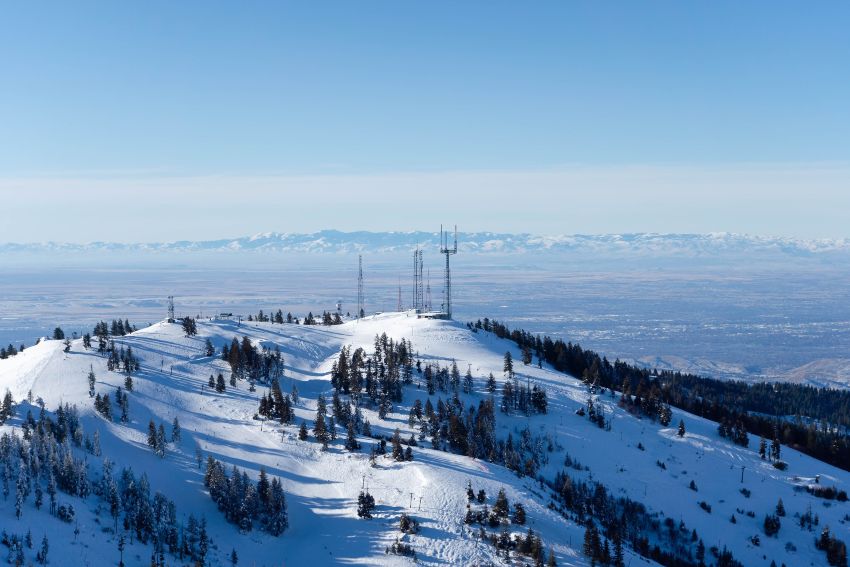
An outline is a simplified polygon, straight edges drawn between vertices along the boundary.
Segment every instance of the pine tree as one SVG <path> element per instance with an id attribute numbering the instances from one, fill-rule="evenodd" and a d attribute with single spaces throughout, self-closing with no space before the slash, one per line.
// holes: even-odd
<path id="1" fill-rule="evenodd" d="M 215 348 L 210 339 L 208 337 L 205 341 L 205 343 L 204 352 L 205 356 L 210 357 L 215 356 Z"/>
<path id="2" fill-rule="evenodd" d="M 44 535 L 41 544 L 40 549 L 37 554 L 37 560 L 40 564 L 45 565 L 48 561 L 48 553 L 49 547 L 48 540 L 46 535 Z"/>
<path id="3" fill-rule="evenodd" d="M 509 379 L 513 378 L 514 374 L 514 370 L 512 356 L 510 351 L 506 351 L 504 357 L 503 372 Z"/>
<path id="4" fill-rule="evenodd" d="M 126 394 L 121 397 L 120 407 L 122 411 L 121 416 L 121 423 L 129 423 L 129 398 Z"/>
<path id="5" fill-rule="evenodd" d="M 493 507 L 493 513 L 502 520 L 508 518 L 509 512 L 509 503 L 503 488 L 498 491 L 496 500 Z"/>
<path id="6" fill-rule="evenodd" d="M 764 437 L 760 437 L 759 448 L 759 455 L 762 460 L 766 459 L 767 446 L 766 441 Z"/>
<path id="7" fill-rule="evenodd" d="M 393 435 L 392 440 L 392 456 L 394 460 L 399 461 L 404 461 L 404 454 L 403 450 L 401 446 L 400 435 L 399 429 L 396 429 Z"/>
<path id="8" fill-rule="evenodd" d="M 781 446 L 778 437 L 774 437 L 771 447 L 771 456 L 774 461 L 780 461 Z"/>
<path id="9" fill-rule="evenodd" d="M 0 405 L 0 424 L 2 424 L 14 415 L 14 401 L 11 392 L 7 389 L 5 393 L 3 398 L 2 405 Z"/>
<path id="10" fill-rule="evenodd" d="M 232 566 L 235 567 L 238 563 L 238 556 L 236 551 L 235 548 L 233 548 L 229 558 Z"/>
<path id="11" fill-rule="evenodd" d="M 622 538 L 619 532 L 614 532 L 614 544 L 613 563 L 613 567 L 625 567 L 624 554 L 622 542 Z"/>
<path id="12" fill-rule="evenodd" d="M 298 436 L 299 440 L 300 440 L 304 441 L 308 439 L 308 431 L 306 425 L 306 423 L 302 420 L 299 430 Z"/>
<path id="13" fill-rule="evenodd" d="M 371 519 L 372 517 L 371 513 L 375 506 L 374 497 L 367 491 L 365 492 L 361 491 L 358 497 L 358 506 L 357 513 L 360 518 Z"/>
<path id="14" fill-rule="evenodd" d="M 209 548 L 209 540 L 206 528 L 207 523 L 205 518 L 202 518 L 200 522 L 199 529 L 198 557 L 201 565 L 203 565 Z"/>
<path id="15" fill-rule="evenodd" d="M 93 367 L 94 366 L 90 365 L 90 371 L 88 375 L 89 395 L 92 399 L 95 395 L 95 387 L 96 377 L 93 371 Z"/>
<path id="16" fill-rule="evenodd" d="M 157 433 L 156 426 L 153 420 L 150 420 L 149 423 L 147 443 L 152 450 L 156 453 L 157 447 Z"/>
<path id="17" fill-rule="evenodd" d="M 165 454 L 167 441 L 166 440 L 166 435 L 164 426 L 161 422 L 158 429 L 156 439 L 156 453 L 160 458 L 164 458 Z"/>
<path id="18" fill-rule="evenodd" d="M 776 506 L 776 515 L 782 517 L 786 516 L 786 511 L 784 505 L 784 504 L 781 498 L 779 498 L 779 499 Z"/>
<path id="19" fill-rule="evenodd" d="M 216 380 L 215 388 L 216 392 L 221 393 L 225 392 L 226 388 L 225 381 L 223 375 L 219 373 Z"/>
<path id="20" fill-rule="evenodd" d="M 514 506 L 514 511 L 512 519 L 512 523 L 519 525 L 524 525 L 526 520 L 526 516 L 525 511 L 523 506 L 520 502 L 516 502 Z"/>
<path id="21" fill-rule="evenodd" d="M 594 525 L 589 521 L 585 531 L 582 549 L 582 553 L 586 556 L 592 558 L 596 557 L 595 550 L 593 545 L 594 539 L 593 533 L 595 529 Z"/>
<path id="22" fill-rule="evenodd" d="M 197 334 L 197 330 L 196 323 L 195 319 L 188 317 L 184 317 L 182 321 L 182 327 L 186 337 L 191 337 Z"/>
<path id="23" fill-rule="evenodd" d="M 355 432 L 353 420 L 349 420 L 347 428 L 347 437 L 345 445 L 346 449 L 353 452 L 360 449 L 360 445 L 357 440 Z"/>
<path id="24" fill-rule="evenodd" d="M 181 430 L 178 419 L 179 418 L 175 417 L 172 424 L 171 437 L 171 441 L 176 444 L 180 442 L 181 434 Z"/>
<path id="25" fill-rule="evenodd" d="M 680 437 L 684 437 L 686 433 L 684 421 L 680 419 L 680 422 L 678 426 L 678 436 Z"/>
<path id="26" fill-rule="evenodd" d="M 211 374 L 209 377 L 208 383 L 208 387 L 211 389 L 215 389 L 215 385 L 216 383 L 213 375 Z"/>
<path id="27" fill-rule="evenodd" d="M 472 392 L 473 388 L 473 379 L 471 371 L 471 366 L 467 371 L 464 377 L 463 388 L 464 393 L 468 394 Z"/>

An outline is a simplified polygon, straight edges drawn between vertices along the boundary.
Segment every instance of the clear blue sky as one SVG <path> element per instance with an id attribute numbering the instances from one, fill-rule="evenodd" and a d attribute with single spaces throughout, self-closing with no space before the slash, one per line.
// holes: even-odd
<path id="1" fill-rule="evenodd" d="M 561 222 L 569 208 L 538 218 L 539 207 L 514 202 L 509 209 L 484 202 L 466 221 L 468 228 L 488 229 L 488 218 L 515 219 L 510 229 L 538 232 L 665 230 L 667 224 L 626 221 L 641 202 L 652 212 L 679 205 L 686 216 L 695 191 L 711 191 L 711 174 L 736 181 L 732 195 L 751 189 L 754 200 L 769 199 L 774 181 L 789 182 L 784 168 L 793 167 L 799 184 L 781 190 L 811 191 L 824 204 L 790 226 L 797 206 L 776 210 L 776 221 L 747 222 L 758 210 L 739 218 L 690 218 L 670 229 L 726 230 L 848 237 L 848 217 L 834 210 L 850 187 L 850 3 L 844 2 L 301 2 L 29 2 L 4 3 L 0 20 L 0 190 L 39 190 L 47 202 L 67 186 L 95 201 L 147 181 L 169 194 L 182 214 L 199 204 L 181 196 L 180 187 L 193 187 L 214 202 L 231 199 L 235 190 L 258 201 L 267 191 L 299 192 L 298 176 L 320 176 L 329 187 L 316 194 L 329 201 L 344 200 L 353 186 L 335 180 L 357 176 L 367 203 L 384 198 L 370 190 L 372 176 L 416 176 L 426 186 L 430 175 L 456 174 L 447 184 L 460 191 L 469 186 L 469 203 L 482 203 L 483 184 L 500 172 L 510 174 L 517 197 L 542 173 L 558 172 L 574 180 L 576 166 L 617 181 L 599 182 L 627 204 L 606 223 Z M 309 209 L 286 211 L 282 197 L 278 216 L 296 216 L 288 224 L 233 222 L 218 229 L 222 237 L 262 230 L 306 230 L 324 228 L 400 229 L 400 222 L 351 221 L 344 210 L 326 206 L 324 218 L 309 214 Z M 0 240 L 109 239 L 57 212 L 57 227 L 34 232 L 22 222 L 28 203 L 20 203 L 0 231 Z M 189 235 L 172 228 L 122 237 L 122 241 L 215 236 L 206 223 Z M 667 182 L 665 194 L 651 178 L 636 186 L 622 183 L 623 168 L 654 167 Z M 581 186 L 567 181 L 548 186 L 581 207 Z M 733 175 L 741 167 L 764 174 L 748 186 Z M 670 190 L 670 175 L 682 176 L 681 191 Z M 159 193 L 140 189 L 139 203 Z M 440 221 L 435 214 L 420 219 L 429 226 Z M 465 187 L 463 175 L 480 175 Z M 813 167 L 817 181 L 805 181 Z"/>

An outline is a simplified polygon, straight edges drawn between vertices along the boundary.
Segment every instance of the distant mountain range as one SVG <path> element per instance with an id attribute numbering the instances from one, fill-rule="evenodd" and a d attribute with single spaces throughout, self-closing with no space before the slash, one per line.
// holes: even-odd
<path id="1" fill-rule="evenodd" d="M 767 253 L 799 257 L 850 253 L 850 239 L 798 239 L 783 237 L 756 236 L 732 233 L 688 234 L 669 234 L 649 233 L 549 236 L 485 232 L 458 233 L 458 246 L 462 252 L 483 253 L 560 252 L 612 256 L 629 255 L 701 257 L 705 256 Z M 313 233 L 265 233 L 239 238 L 199 241 L 180 241 L 161 243 L 133 243 L 93 242 L 84 244 L 51 242 L 35 243 L 0 243 L 0 254 L 29 253 L 143 252 L 147 253 L 190 252 L 228 252 L 241 251 L 319 253 L 396 252 L 407 251 L 418 245 L 432 249 L 439 245 L 439 232 L 344 232 L 333 230 L 324 230 Z"/>

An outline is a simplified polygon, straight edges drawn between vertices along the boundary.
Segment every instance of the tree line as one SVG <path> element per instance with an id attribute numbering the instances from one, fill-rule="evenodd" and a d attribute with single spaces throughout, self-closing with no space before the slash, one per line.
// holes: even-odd
<path id="1" fill-rule="evenodd" d="M 599 387 L 625 392 L 643 400 L 654 400 L 647 411 L 652 412 L 655 404 L 666 404 L 720 423 L 730 424 L 729 431 L 736 430 L 732 438 L 743 444 L 744 439 L 740 431 L 770 439 L 777 438 L 781 443 L 845 470 L 850 470 L 850 437 L 846 434 L 850 422 L 850 392 L 790 383 L 751 383 L 713 379 L 685 373 L 643 368 L 617 360 L 613 364 L 605 357 L 571 342 L 531 334 L 485 318 L 468 325 L 471 329 L 491 332 L 501 338 L 512 340 L 524 351 L 534 352 L 540 363 L 546 362 L 557 370 L 585 380 Z"/>

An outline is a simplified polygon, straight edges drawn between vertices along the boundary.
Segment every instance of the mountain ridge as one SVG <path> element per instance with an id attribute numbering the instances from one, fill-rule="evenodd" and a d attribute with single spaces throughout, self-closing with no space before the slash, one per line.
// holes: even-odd
<path id="1" fill-rule="evenodd" d="M 808 239 L 788 237 L 752 235 L 732 232 L 698 233 L 649 233 L 536 235 L 529 233 L 502 233 L 482 231 L 458 233 L 458 246 L 463 252 L 485 254 L 539 252 L 620 255 L 637 254 L 649 256 L 682 256 L 691 257 L 762 253 L 772 253 L 784 256 L 806 257 L 836 254 L 850 254 L 850 238 Z M 264 232 L 242 237 L 207 240 L 188 240 L 130 243 L 103 241 L 84 243 L 60 242 L 0 243 L 0 254 L 122 252 L 152 253 L 231 252 L 325 253 L 388 252 L 406 251 L 418 245 L 427 248 L 438 247 L 440 233 L 423 231 L 387 231 L 383 232 L 322 230 L 310 233 L 284 232 Z"/>

